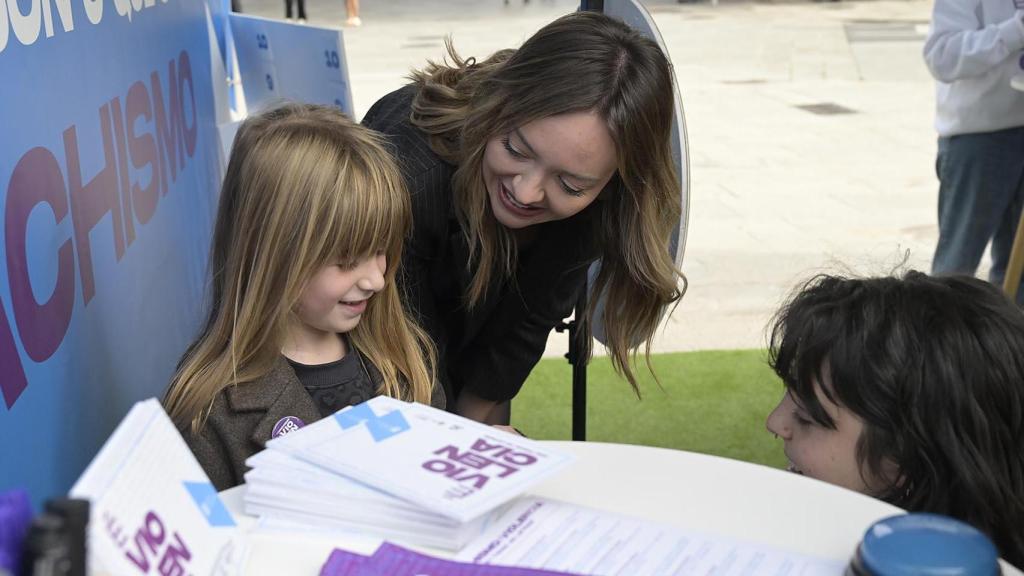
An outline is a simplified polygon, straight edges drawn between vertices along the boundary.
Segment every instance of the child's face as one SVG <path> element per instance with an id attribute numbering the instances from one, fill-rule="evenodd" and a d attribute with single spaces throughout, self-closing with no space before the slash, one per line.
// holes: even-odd
<path id="1" fill-rule="evenodd" d="M 369 298 L 382 289 L 385 285 L 386 255 L 380 254 L 361 260 L 352 266 L 330 265 L 323 268 L 310 279 L 300 296 L 296 309 L 296 313 L 304 329 L 320 333 L 342 333 L 350 331 L 356 327 L 366 309 Z"/>
<path id="2" fill-rule="evenodd" d="M 785 454 L 789 461 L 789 470 L 869 495 L 874 491 L 866 484 L 856 457 L 856 448 L 863 429 L 863 421 L 846 408 L 830 401 L 823 393 L 820 386 L 816 384 L 815 389 L 819 401 L 835 423 L 837 429 L 829 429 L 813 421 L 806 411 L 796 403 L 788 390 L 778 405 L 768 417 L 766 424 L 768 430 L 783 439 Z"/>

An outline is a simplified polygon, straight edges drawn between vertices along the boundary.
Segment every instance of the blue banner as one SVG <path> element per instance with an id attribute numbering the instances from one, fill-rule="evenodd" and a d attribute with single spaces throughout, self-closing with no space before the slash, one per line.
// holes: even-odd
<path id="1" fill-rule="evenodd" d="M 216 123 L 226 115 L 214 95 L 211 72 L 223 68 L 222 50 L 214 36 L 215 24 L 203 0 L 0 0 L 0 361 L 0 489 L 27 487 L 36 500 L 66 492 L 131 404 L 141 398 L 161 395 L 183 350 L 198 328 L 204 303 L 207 254 L 222 166 Z"/>
<path id="2" fill-rule="evenodd" d="M 341 31 L 333 28 L 324 28 L 232 13 L 230 27 L 236 52 L 247 108 L 251 113 L 287 101 L 298 101 L 336 106 L 351 116 L 353 112 L 351 92 Z"/>

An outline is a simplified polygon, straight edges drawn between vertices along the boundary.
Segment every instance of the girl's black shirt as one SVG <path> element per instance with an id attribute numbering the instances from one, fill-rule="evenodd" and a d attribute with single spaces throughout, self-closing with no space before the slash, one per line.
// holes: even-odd
<path id="1" fill-rule="evenodd" d="M 346 407 L 356 405 L 368 400 L 376 395 L 376 387 L 361 364 L 357 354 L 349 353 L 339 360 L 319 365 L 310 365 L 302 364 L 286 358 L 299 381 L 310 395 L 317 407 L 322 417 L 327 417 Z"/>

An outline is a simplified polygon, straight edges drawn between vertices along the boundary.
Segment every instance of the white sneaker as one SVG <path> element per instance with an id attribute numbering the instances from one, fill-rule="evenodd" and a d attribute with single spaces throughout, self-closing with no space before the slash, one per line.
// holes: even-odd
<path id="1" fill-rule="evenodd" d="M 1011 78 L 1011 86 L 1015 89 L 1020 91 L 1024 91 L 1024 71 Z"/>
<path id="2" fill-rule="evenodd" d="M 345 26 L 350 27 L 361 27 L 362 22 L 360 17 L 356 16 L 357 17 L 349 17 L 345 22 Z"/>

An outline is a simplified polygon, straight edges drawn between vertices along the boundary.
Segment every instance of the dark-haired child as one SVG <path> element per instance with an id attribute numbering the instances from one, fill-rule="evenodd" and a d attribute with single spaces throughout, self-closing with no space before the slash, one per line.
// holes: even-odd
<path id="1" fill-rule="evenodd" d="M 969 277 L 931 277 L 913 270 L 901 278 L 890 277 L 857 279 L 821 275 L 807 282 L 777 314 L 770 330 L 770 365 L 785 383 L 786 394 L 767 420 L 767 429 L 783 439 L 791 470 L 873 496 L 907 510 L 939 513 L 958 518 L 989 534 L 1006 560 L 1024 566 L 1024 313 L 988 283 Z"/>

